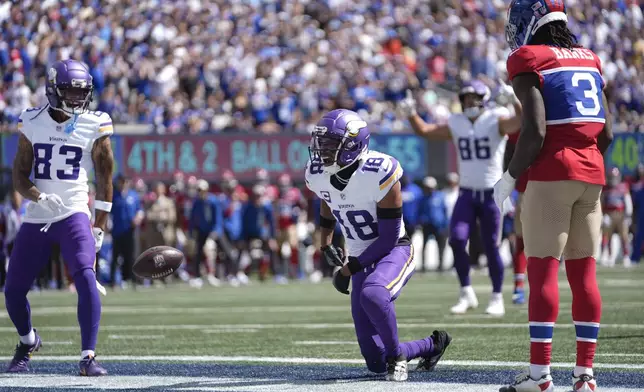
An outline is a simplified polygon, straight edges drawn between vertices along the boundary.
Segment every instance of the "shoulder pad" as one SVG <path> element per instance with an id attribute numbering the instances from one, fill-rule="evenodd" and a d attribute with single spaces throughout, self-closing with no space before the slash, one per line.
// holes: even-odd
<path id="1" fill-rule="evenodd" d="M 536 59 L 537 57 L 535 52 L 531 46 L 523 46 L 510 53 L 507 62 L 507 70 L 509 79 L 512 80 L 518 75 L 524 73 L 533 73 L 537 72 L 537 63 Z"/>
<path id="2" fill-rule="evenodd" d="M 104 134 L 108 135 L 113 133 L 113 125 L 112 120 L 109 114 L 104 112 L 96 111 L 87 111 L 85 114 L 88 120 L 95 123 L 97 127 L 97 133 Z"/>

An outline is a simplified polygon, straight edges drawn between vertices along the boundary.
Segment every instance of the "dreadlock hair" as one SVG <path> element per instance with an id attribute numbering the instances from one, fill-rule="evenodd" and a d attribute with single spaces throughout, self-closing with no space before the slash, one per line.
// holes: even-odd
<path id="1" fill-rule="evenodd" d="M 569 30 L 565 21 L 554 21 L 541 27 L 532 38 L 529 43 L 532 45 L 546 45 L 569 49 L 581 47 L 577 42 L 576 36 Z"/>

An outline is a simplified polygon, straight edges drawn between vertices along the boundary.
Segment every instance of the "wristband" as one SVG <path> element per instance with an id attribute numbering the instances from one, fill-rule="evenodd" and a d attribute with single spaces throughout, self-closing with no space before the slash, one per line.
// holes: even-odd
<path id="1" fill-rule="evenodd" d="M 105 212 L 110 212 L 112 207 L 112 203 L 98 200 L 95 200 L 94 203 L 94 208 L 98 210 L 107 211 Z"/>
<path id="2" fill-rule="evenodd" d="M 323 228 L 332 230 L 335 229 L 336 225 L 336 220 L 327 218 L 323 216 L 320 216 L 320 227 Z"/>
<path id="3" fill-rule="evenodd" d="M 352 275 L 353 275 L 362 270 L 363 268 L 357 257 L 349 256 L 347 266 Z"/>

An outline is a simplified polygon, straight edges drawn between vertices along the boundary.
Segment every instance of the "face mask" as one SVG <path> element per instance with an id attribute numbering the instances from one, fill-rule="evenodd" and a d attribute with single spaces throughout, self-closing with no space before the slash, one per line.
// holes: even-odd
<path id="1" fill-rule="evenodd" d="M 482 108 L 480 107 L 469 107 L 471 108 L 466 108 L 463 112 L 464 115 L 470 119 L 471 119 L 475 118 L 480 115 Z"/>

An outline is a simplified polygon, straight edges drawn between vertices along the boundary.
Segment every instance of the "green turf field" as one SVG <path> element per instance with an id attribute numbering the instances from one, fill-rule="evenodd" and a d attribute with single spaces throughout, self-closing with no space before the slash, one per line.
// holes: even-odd
<path id="1" fill-rule="evenodd" d="M 318 284 L 299 282 L 284 286 L 254 282 L 250 287 L 192 289 L 182 285 L 175 285 L 168 288 L 110 292 L 103 299 L 103 313 L 97 353 L 101 356 L 171 356 L 191 355 L 345 359 L 359 359 L 360 355 L 355 339 L 347 296 L 336 293 L 328 280 Z M 457 278 L 451 275 L 419 274 L 412 278 L 396 303 L 401 340 L 415 339 L 429 335 L 434 328 L 446 329 L 454 336 L 454 342 L 444 359 L 458 361 L 526 361 L 528 344 L 527 331 L 527 305 L 515 306 L 510 303 L 510 285 L 506 284 L 506 316 L 502 318 L 488 318 L 483 312 L 490 291 L 487 278 L 477 274 L 473 281 L 481 302 L 479 309 L 463 316 L 452 316 L 447 312 L 457 297 Z M 642 364 L 644 356 L 644 268 L 629 269 L 600 269 L 599 278 L 604 304 L 597 362 L 605 364 Z M 39 329 L 46 346 L 37 356 L 74 355 L 78 353 L 80 341 L 76 319 L 76 294 L 44 291 L 30 294 L 34 326 Z M 561 306 L 554 339 L 553 362 L 574 362 L 575 342 L 570 313 L 571 296 L 563 272 L 560 276 Z M 3 356 L 10 355 L 17 339 L 7 313 L 0 310 L 0 348 Z"/>

